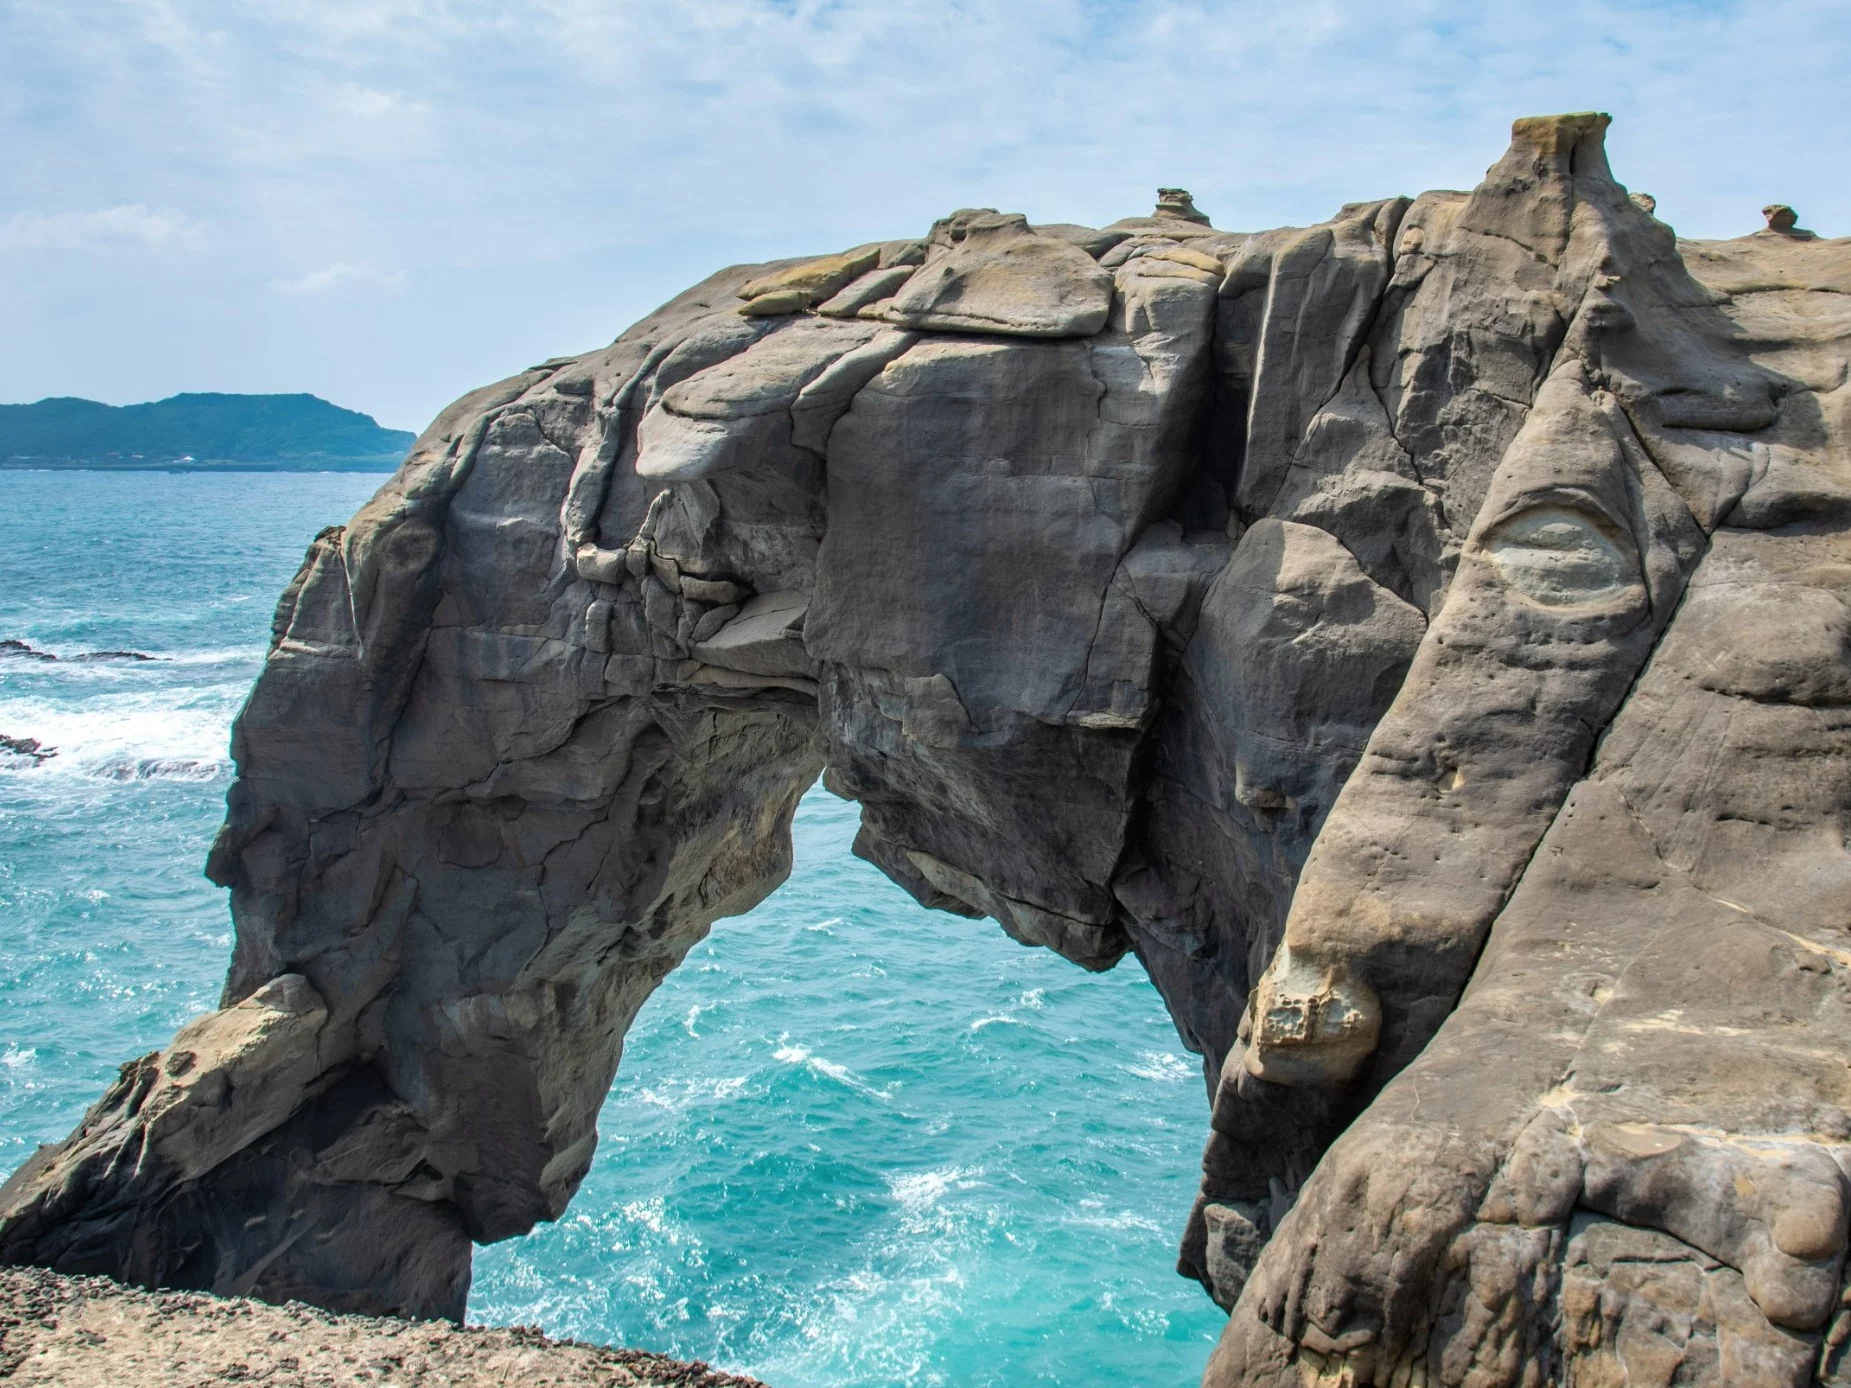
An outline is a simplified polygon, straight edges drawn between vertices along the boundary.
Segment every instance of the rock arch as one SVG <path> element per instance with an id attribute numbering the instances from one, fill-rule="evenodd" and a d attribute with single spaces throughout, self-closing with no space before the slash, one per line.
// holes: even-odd
<path id="1" fill-rule="evenodd" d="M 976 917 L 1095 970 L 1135 952 L 1206 1070 L 1213 1121 L 1181 1265 L 1233 1312 L 1210 1383 L 1597 1381 L 1657 1356 L 1698 1381 L 1797 1382 L 1835 1373 L 1851 1087 L 1831 1053 L 1845 1041 L 1849 542 L 1847 243 L 1778 234 L 1683 245 L 1608 173 L 1601 115 L 1526 119 L 1477 190 L 1349 205 L 1327 224 L 1247 235 L 1214 231 L 1184 193 L 1103 232 L 966 209 L 914 240 L 719 273 L 590 355 L 553 360 L 456 402 L 355 520 L 320 536 L 278 607 L 271 654 L 233 735 L 239 773 L 208 871 L 231 890 L 238 940 L 221 1010 L 133 1064 L 66 1143 L 40 1151 L 0 1192 L 0 1259 L 349 1309 L 460 1316 L 472 1246 L 562 1213 L 590 1162 L 596 1116 L 638 1006 L 716 919 L 756 904 L 788 873 L 790 813 L 817 773 L 863 808 L 857 848 L 925 904 Z"/>

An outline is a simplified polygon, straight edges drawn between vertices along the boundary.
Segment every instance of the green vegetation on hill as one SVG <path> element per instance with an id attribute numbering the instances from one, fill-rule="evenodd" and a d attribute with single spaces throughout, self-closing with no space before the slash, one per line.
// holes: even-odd
<path id="1" fill-rule="evenodd" d="M 390 469 L 402 458 L 416 437 L 411 432 L 383 428 L 369 415 L 344 409 L 310 394 L 264 395 L 193 393 L 149 403 L 117 407 L 77 398 L 49 398 L 30 404 L 0 405 L 0 467 L 187 468 L 256 468 L 265 470 Z"/>

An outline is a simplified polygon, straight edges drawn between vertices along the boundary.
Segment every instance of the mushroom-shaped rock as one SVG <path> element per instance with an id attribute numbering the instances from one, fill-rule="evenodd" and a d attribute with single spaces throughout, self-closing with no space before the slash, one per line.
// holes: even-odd
<path id="1" fill-rule="evenodd" d="M 1191 193 L 1183 188 L 1158 188 L 1158 201 L 1153 215 L 1160 218 L 1167 217 L 1207 226 L 1211 225 L 1210 218 L 1195 207 Z"/>
<path id="2" fill-rule="evenodd" d="M 1766 232 L 1794 239 L 1816 239 L 1816 233 L 1798 226 L 1797 212 L 1789 205 L 1774 203 L 1763 208 L 1762 212 L 1766 220 Z"/>
<path id="3" fill-rule="evenodd" d="M 1160 188 L 1155 208 L 1149 215 L 1124 218 L 1105 229 L 1107 233 L 1134 239 L 1116 246 L 1112 253 L 1122 260 L 1135 251 L 1139 243 L 1185 241 L 1224 236 L 1214 229 L 1208 216 L 1195 207 L 1192 196 L 1187 190 L 1176 188 Z M 1104 262 L 1109 265 L 1114 262 L 1108 257 Z"/>

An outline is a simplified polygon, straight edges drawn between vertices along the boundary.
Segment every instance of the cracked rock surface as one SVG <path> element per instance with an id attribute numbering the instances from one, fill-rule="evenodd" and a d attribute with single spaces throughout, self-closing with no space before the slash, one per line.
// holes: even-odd
<path id="1" fill-rule="evenodd" d="M 1232 1313 L 1206 1384 L 1851 1384 L 1843 1265 L 1851 1186 L 1851 244 L 1778 225 L 1729 242 L 1682 242 L 1608 171 L 1602 115 L 1527 118 L 1477 189 L 1352 204 L 1318 227 L 1221 233 L 1174 188 L 1152 214 L 1098 230 L 967 208 L 915 239 L 718 273 L 593 354 L 555 360 L 457 401 L 353 522 L 322 534 L 278 607 L 271 655 L 233 736 L 239 772 L 208 871 L 231 890 L 238 940 L 223 1007 L 124 1073 L 66 1143 L 40 1151 L 0 1192 L 0 1261 L 372 1313 L 460 1317 L 472 1247 L 559 1216 L 591 1162 L 595 1118 L 640 1003 L 718 918 L 748 910 L 786 876 L 795 799 L 816 777 L 862 806 L 857 850 L 919 898 L 1099 970 L 1135 953 L 1204 1066 L 1212 1118 L 1180 1266 Z"/>

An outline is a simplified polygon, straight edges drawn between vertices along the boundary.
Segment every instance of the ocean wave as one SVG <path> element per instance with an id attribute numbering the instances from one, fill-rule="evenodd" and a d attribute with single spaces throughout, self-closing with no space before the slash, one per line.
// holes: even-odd
<path id="1" fill-rule="evenodd" d="M 130 681 L 169 680 L 184 670 L 234 666 L 243 667 L 253 679 L 266 654 L 266 647 L 249 645 L 154 653 L 133 650 L 81 651 L 61 654 L 16 641 L 0 643 L 0 671 L 12 680 L 51 681 L 92 684 Z"/>
<path id="2" fill-rule="evenodd" d="M 105 779 L 124 781 L 160 780 L 210 782 L 228 775 L 230 770 L 229 759 L 198 759 L 153 757 L 128 760 L 93 762 L 84 767 L 90 774 Z"/>
<path id="3" fill-rule="evenodd" d="M 162 659 L 178 666 L 210 666 L 230 664 L 247 664 L 252 667 L 254 679 L 256 667 L 261 664 L 267 652 L 264 646 L 241 646 L 198 650 L 169 654 Z"/>
<path id="4" fill-rule="evenodd" d="M 971 1322 L 971 1300 L 991 1272 L 985 1243 L 994 1235 L 987 1212 L 970 1209 L 948 1197 L 986 1185 L 984 1168 L 954 1164 L 917 1172 L 888 1174 L 886 1181 L 898 1222 L 868 1244 L 858 1265 L 784 1300 L 786 1324 L 769 1327 L 771 1334 L 747 1341 L 745 1360 L 755 1372 L 775 1380 L 906 1385 L 910 1388 L 954 1388 L 958 1384 L 1002 1382 L 985 1374 L 973 1378 L 947 1369 L 943 1347 L 946 1327 Z"/>
<path id="5" fill-rule="evenodd" d="M 1069 1213 L 1062 1222 L 1074 1227 L 1098 1229 L 1113 1232 L 1136 1232 L 1161 1235 L 1165 1229 L 1156 1220 L 1129 1210 L 1106 1210 L 1103 1202 L 1096 1199 L 1083 1199 L 1078 1203 L 1084 1212 Z"/>
<path id="6" fill-rule="evenodd" d="M 228 646 L 190 651 L 145 651 L 119 647 L 100 650 L 53 650 L 16 637 L 0 637 L 0 661 L 4 661 L 7 674 L 46 674 L 69 675 L 93 674 L 100 667 L 105 674 L 121 674 L 149 664 L 182 664 L 187 667 L 208 664 L 258 664 L 265 654 L 264 646 Z"/>
<path id="7" fill-rule="evenodd" d="M 969 1032 L 978 1032 L 997 1025 L 1023 1026 L 1034 1025 L 1027 1019 L 1014 1015 L 1014 1011 L 1002 1011 L 989 1014 L 970 1023 L 968 1028 Z M 1037 988 L 1025 991 L 1019 995 L 1012 1007 L 1035 1012 L 1046 1011 L 1045 989 Z"/>
<path id="8" fill-rule="evenodd" d="M 973 1033 L 995 1025 L 1003 1025 L 1024 1026 L 1030 1024 L 1023 1019 L 1005 1014 L 991 1014 L 971 1022 L 968 1029 Z"/>
<path id="9" fill-rule="evenodd" d="M 1139 1054 L 1139 1063 L 1122 1067 L 1128 1073 L 1136 1077 L 1157 1082 L 1172 1083 L 1186 1081 L 1196 1077 L 1199 1070 L 1174 1053 L 1145 1051 Z"/>
<path id="10" fill-rule="evenodd" d="M 40 764 L 56 755 L 56 750 L 44 748 L 37 739 L 0 734 L 0 765 L 6 759 L 17 759 L 20 764 Z"/>
<path id="11" fill-rule="evenodd" d="M 892 1089 L 882 1090 L 869 1084 L 848 1067 L 817 1057 L 808 1049 L 800 1045 L 789 1045 L 787 1036 L 781 1036 L 777 1050 L 773 1054 L 774 1059 L 786 1064 L 800 1067 L 813 1074 L 880 1101 L 889 1102 L 892 1097 Z"/>
<path id="12" fill-rule="evenodd" d="M 78 777 L 108 781 L 212 781 L 230 774 L 229 726 L 243 690 L 210 691 L 187 689 L 140 693 L 122 698 L 85 699 L 74 706 L 41 699 L 0 699 L 0 732 L 39 743 L 38 758 L 7 757 L 2 764 L 9 772 L 40 778 Z"/>
<path id="13" fill-rule="evenodd" d="M 635 1098 L 644 1104 L 672 1112 L 680 1112 L 697 1105 L 728 1102 L 746 1094 L 749 1082 L 746 1076 L 728 1076 L 682 1080 L 677 1091 L 664 1084 L 645 1086 L 635 1090 Z"/>
<path id="14" fill-rule="evenodd" d="M 937 1208 L 948 1193 L 979 1188 L 983 1183 L 986 1168 L 952 1165 L 923 1172 L 902 1174 L 890 1174 L 885 1178 L 891 1196 L 906 1214 L 916 1217 L 925 1215 Z"/>

